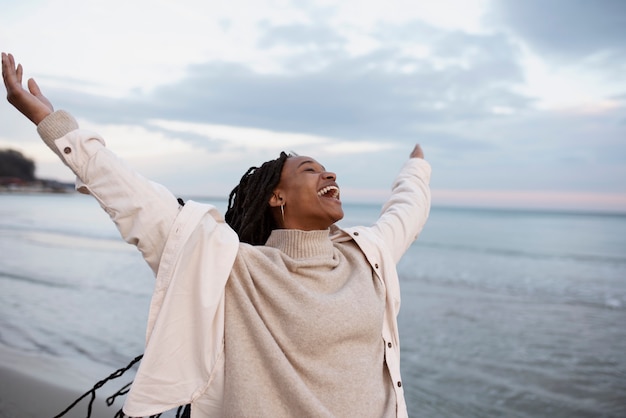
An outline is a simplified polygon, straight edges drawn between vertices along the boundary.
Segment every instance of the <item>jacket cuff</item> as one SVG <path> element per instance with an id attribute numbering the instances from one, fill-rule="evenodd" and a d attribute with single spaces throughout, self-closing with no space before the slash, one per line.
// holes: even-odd
<path id="1" fill-rule="evenodd" d="M 78 129 L 78 124 L 71 114 L 63 110 L 59 110 L 50 114 L 39 123 L 37 127 L 37 132 L 43 140 L 53 151 L 58 152 L 54 144 L 55 140 L 64 136 L 74 130 Z"/>

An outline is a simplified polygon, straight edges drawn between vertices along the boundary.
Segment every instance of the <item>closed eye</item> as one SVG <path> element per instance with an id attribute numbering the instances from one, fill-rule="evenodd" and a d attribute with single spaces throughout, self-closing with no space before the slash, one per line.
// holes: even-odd
<path id="1" fill-rule="evenodd" d="M 303 171 L 316 172 L 321 172 L 325 171 L 325 168 L 318 163 L 314 161 L 310 160 L 306 160 L 301 162 L 298 166 L 298 168 L 304 167 Z"/>

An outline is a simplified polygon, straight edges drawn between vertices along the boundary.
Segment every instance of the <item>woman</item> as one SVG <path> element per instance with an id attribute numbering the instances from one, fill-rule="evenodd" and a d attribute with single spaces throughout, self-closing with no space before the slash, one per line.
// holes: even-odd
<path id="1" fill-rule="evenodd" d="M 116 224 L 124 240 L 137 246 L 157 277 L 150 308 L 145 355 L 123 409 L 130 416 L 152 415 L 190 402 L 192 417 L 224 416 L 321 417 L 341 416 L 402 417 L 407 415 L 400 375 L 398 330 L 396 319 L 401 299 L 395 265 L 422 229 L 430 209 L 429 167 L 418 144 L 393 184 L 392 195 L 374 226 L 341 229 L 334 224 L 344 217 L 335 175 L 310 157 L 285 155 L 248 171 L 231 193 L 224 220 L 214 207 L 190 201 L 183 205 L 166 189 L 141 177 L 108 151 L 99 135 L 80 130 L 74 118 L 65 111 L 55 111 L 31 78 L 26 91 L 21 85 L 23 71 L 10 54 L 2 54 L 3 77 L 9 102 L 34 123 L 43 140 L 77 176 L 77 190 L 95 197 Z"/>

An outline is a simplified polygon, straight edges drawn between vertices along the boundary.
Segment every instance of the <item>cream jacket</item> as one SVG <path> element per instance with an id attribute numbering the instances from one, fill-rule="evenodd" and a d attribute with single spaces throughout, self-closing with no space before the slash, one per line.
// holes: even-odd
<path id="1" fill-rule="evenodd" d="M 99 135 L 79 129 L 77 123 L 66 111 L 56 111 L 39 124 L 38 131 L 46 143 L 77 176 L 76 187 L 82 193 L 91 194 L 114 221 L 124 239 L 137 247 L 156 276 L 156 283 L 150 306 L 144 356 L 124 406 L 126 415 L 137 417 L 154 415 L 187 403 L 192 403 L 192 418 L 222 416 L 222 401 L 224 369 L 223 346 L 224 324 L 224 289 L 239 246 L 238 237 L 213 206 L 190 201 L 181 207 L 174 196 L 162 186 L 149 181 L 128 167 L 105 147 L 105 142 Z M 386 289 L 386 306 L 382 336 L 386 349 L 386 362 L 396 394 L 398 417 L 406 417 L 407 413 L 400 373 L 400 351 L 397 317 L 400 306 L 400 292 L 396 264 L 424 227 L 430 208 L 429 183 L 431 168 L 423 159 L 411 159 L 406 162 L 393 184 L 391 197 L 384 206 L 379 220 L 372 227 L 331 228 L 331 240 L 338 242 L 353 239 L 359 246 Z"/>

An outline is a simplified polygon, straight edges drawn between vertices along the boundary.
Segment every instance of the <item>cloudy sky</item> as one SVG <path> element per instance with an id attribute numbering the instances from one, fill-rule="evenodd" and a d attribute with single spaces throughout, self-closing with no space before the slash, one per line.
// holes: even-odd
<path id="1" fill-rule="evenodd" d="M 13 53 L 25 67 L 26 77 L 35 77 L 56 108 L 70 110 L 84 128 L 102 133 L 111 149 L 140 171 L 182 196 L 199 195 L 225 196 L 248 167 L 276 157 L 282 149 L 312 156 L 338 175 L 344 201 L 380 201 L 415 143 L 421 143 L 433 169 L 434 205 L 460 205 L 615 210 L 626 211 L 626 2 L 619 0 L 383 0 L 226 0 L 222 1 L 108 0 L 0 0 L 0 50 Z M 0 147 L 17 149 L 36 160 L 39 176 L 71 181 L 71 175 L 40 142 L 31 124 L 3 101 L 0 105 Z"/>

